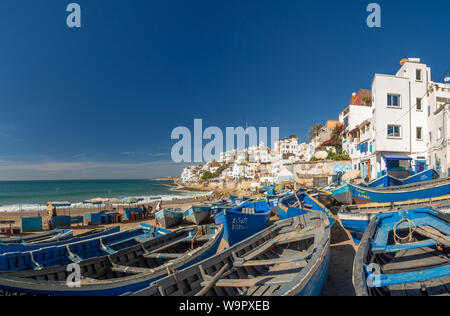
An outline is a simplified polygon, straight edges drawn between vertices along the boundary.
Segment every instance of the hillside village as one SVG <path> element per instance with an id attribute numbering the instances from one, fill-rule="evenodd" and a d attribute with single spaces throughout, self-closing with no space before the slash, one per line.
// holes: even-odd
<path id="1" fill-rule="evenodd" d="M 371 89 L 361 89 L 351 95 L 349 104 L 340 112 L 337 120 L 329 120 L 324 125 L 314 124 L 309 131 L 309 143 L 299 143 L 297 135 L 293 135 L 275 142 L 274 148 L 270 148 L 265 144 L 240 150 L 236 149 L 221 153 L 219 158 L 201 165 L 193 165 L 184 169 L 180 178 L 181 183 L 211 183 L 222 184 L 246 181 L 255 189 L 265 184 L 305 184 L 324 185 L 335 181 L 338 174 L 342 175 L 350 170 L 357 170 L 362 180 L 373 180 L 387 173 L 403 177 L 431 168 L 435 169 L 441 176 L 450 176 L 450 144 L 449 135 L 450 81 L 448 77 L 441 83 L 431 81 L 431 69 L 418 58 L 411 58 L 400 61 L 400 68 L 396 74 L 374 74 Z"/>

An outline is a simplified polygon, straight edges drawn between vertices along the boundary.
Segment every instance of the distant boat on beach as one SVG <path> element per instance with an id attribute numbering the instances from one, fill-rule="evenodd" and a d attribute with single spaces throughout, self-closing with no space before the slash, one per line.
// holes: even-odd
<path id="1" fill-rule="evenodd" d="M 190 208 L 183 212 L 183 219 L 188 223 L 198 225 L 202 223 L 208 219 L 211 215 L 211 211 L 212 207 L 210 206 L 191 206 Z"/>
<path id="2" fill-rule="evenodd" d="M 169 208 L 156 212 L 155 216 L 157 223 L 158 224 L 165 228 L 169 228 L 178 225 L 182 222 L 184 210 L 180 208 Z"/>

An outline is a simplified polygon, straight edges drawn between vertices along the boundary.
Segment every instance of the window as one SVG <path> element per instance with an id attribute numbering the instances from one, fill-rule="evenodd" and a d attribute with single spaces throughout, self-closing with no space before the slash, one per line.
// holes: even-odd
<path id="1" fill-rule="evenodd" d="M 444 107 L 446 104 L 450 103 L 450 99 L 439 97 L 437 97 L 436 100 L 436 108 L 435 110 L 437 111 Z"/>
<path id="2" fill-rule="evenodd" d="M 422 127 L 416 127 L 416 139 L 418 140 L 422 140 Z"/>
<path id="3" fill-rule="evenodd" d="M 388 94 L 387 97 L 387 103 L 388 107 L 400 107 L 400 95 Z"/>
<path id="4" fill-rule="evenodd" d="M 421 98 L 417 98 L 416 101 L 416 110 L 418 111 L 422 111 L 422 101 L 421 103 L 422 99 Z"/>
<path id="5" fill-rule="evenodd" d="M 437 140 L 440 140 L 442 137 L 442 127 L 439 127 L 438 131 Z"/>
<path id="6" fill-rule="evenodd" d="M 418 81 L 422 81 L 422 70 L 418 69 L 416 69 L 416 80 Z"/>
<path id="7" fill-rule="evenodd" d="M 432 142 L 432 132 L 429 132 L 429 142 Z"/>
<path id="8" fill-rule="evenodd" d="M 388 138 L 401 138 L 401 126 L 399 125 L 388 125 L 388 127 L 387 134 Z"/>

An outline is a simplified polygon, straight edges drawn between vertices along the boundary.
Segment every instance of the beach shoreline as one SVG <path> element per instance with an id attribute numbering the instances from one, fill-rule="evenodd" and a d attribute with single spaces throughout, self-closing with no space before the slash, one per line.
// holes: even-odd
<path id="1" fill-rule="evenodd" d="M 141 196 L 145 201 L 135 204 L 123 204 L 117 203 L 96 205 L 79 202 L 73 202 L 70 207 L 65 207 L 57 208 L 57 216 L 69 216 L 73 217 L 82 216 L 89 213 L 95 213 L 105 211 L 113 211 L 120 212 L 126 209 L 138 208 L 145 206 L 155 209 L 160 199 L 162 200 L 162 208 L 181 208 L 186 210 L 193 205 L 198 205 L 204 202 L 216 201 L 231 195 L 244 196 L 254 196 L 256 192 L 250 192 L 247 184 L 227 183 L 229 184 L 205 183 L 181 183 L 173 178 L 171 183 L 161 183 L 157 185 L 168 187 L 171 194 L 166 193 L 161 196 L 157 195 L 153 196 Z M 22 204 L 19 208 L 5 208 L 4 210 L 0 207 L 0 224 L 0 228 L 17 228 L 21 227 L 21 218 L 34 217 L 41 217 L 44 225 L 47 215 L 46 205 L 43 203 L 38 205 L 33 204 L 29 205 Z M 114 224 L 119 225 L 123 229 L 128 229 L 138 225 L 142 222 L 125 222 Z M 74 225 L 71 229 L 77 234 L 93 228 L 85 225 L 79 226 Z M 156 223 L 148 219 L 143 222 L 153 225 Z M 5 224 L 10 221 L 14 224 Z M 110 225 L 101 225 L 104 226 L 112 226 Z M 0 236 L 5 237 L 5 234 Z"/>

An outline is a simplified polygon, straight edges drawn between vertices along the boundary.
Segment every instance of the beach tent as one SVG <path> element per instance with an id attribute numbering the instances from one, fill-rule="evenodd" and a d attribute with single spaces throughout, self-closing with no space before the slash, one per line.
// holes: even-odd
<path id="1" fill-rule="evenodd" d="M 289 171 L 287 167 L 283 166 L 279 173 L 278 172 L 277 180 L 277 184 L 282 184 L 288 182 L 293 182 L 294 180 L 294 174 L 290 171 Z"/>

